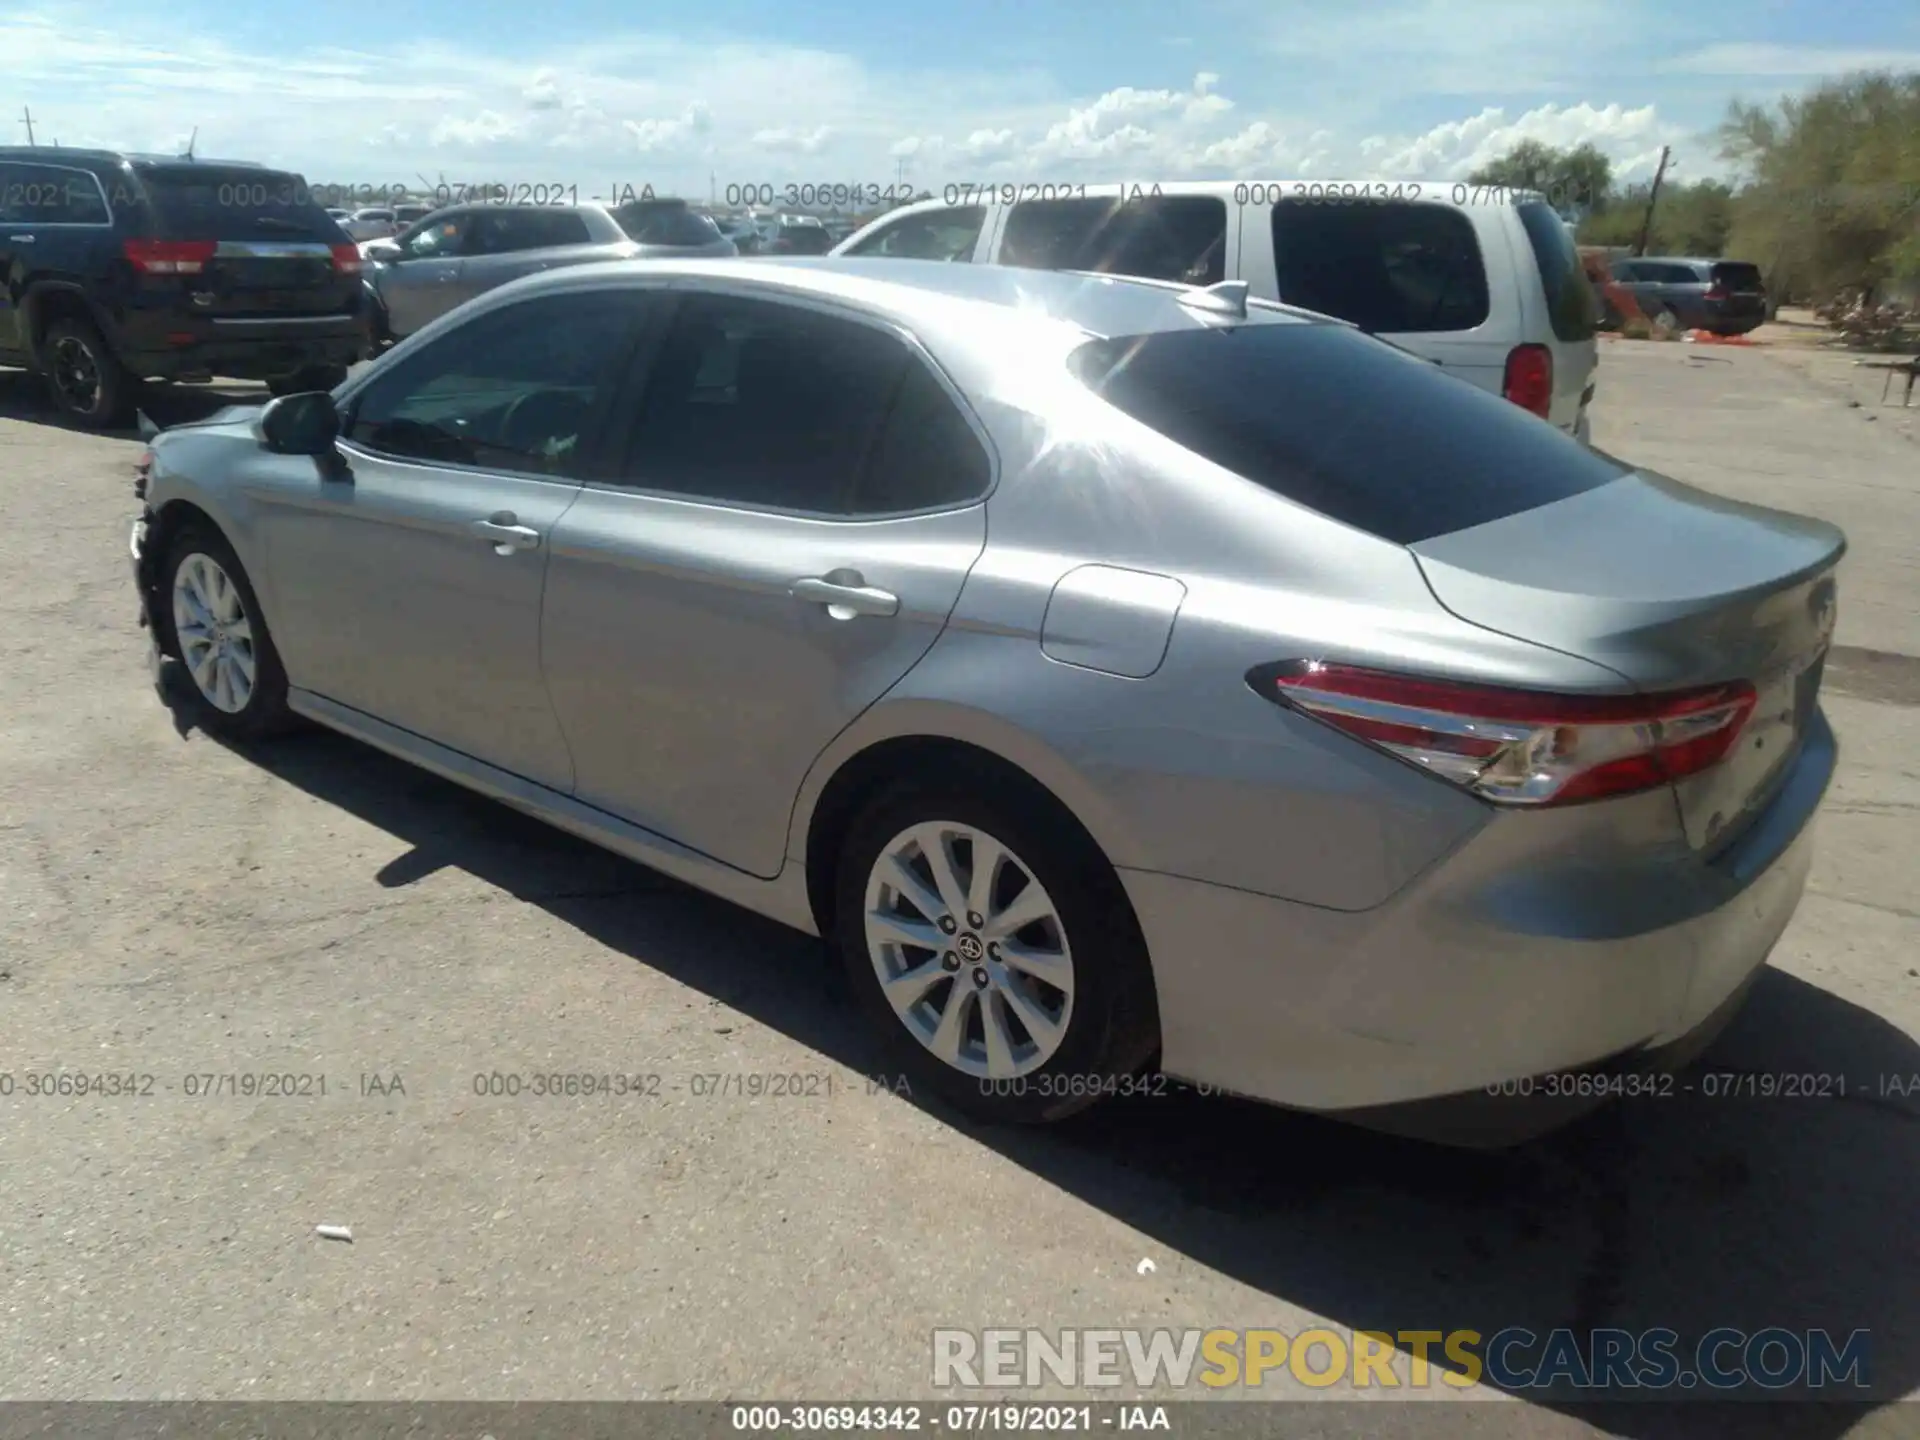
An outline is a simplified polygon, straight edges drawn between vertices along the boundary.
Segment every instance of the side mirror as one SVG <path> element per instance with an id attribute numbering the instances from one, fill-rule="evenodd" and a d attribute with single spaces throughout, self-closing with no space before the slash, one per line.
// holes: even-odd
<path id="1" fill-rule="evenodd" d="M 279 454 L 316 456 L 332 454 L 340 431 L 340 417 L 330 392 L 318 391 L 283 396 L 268 402 L 258 422 L 261 436 L 268 450 Z"/>
<path id="2" fill-rule="evenodd" d="M 401 246 L 389 239 L 381 239 L 368 242 L 363 252 L 367 259 L 383 263 L 389 263 L 402 259 L 405 253 Z"/>

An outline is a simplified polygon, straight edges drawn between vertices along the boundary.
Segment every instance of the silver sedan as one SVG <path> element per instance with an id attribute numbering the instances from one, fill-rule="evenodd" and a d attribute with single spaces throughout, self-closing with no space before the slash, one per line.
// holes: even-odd
<path id="1" fill-rule="evenodd" d="M 1343 323 L 1246 299 L 1245 290 L 897 260 L 594 264 L 511 283 L 428 327 L 331 394 L 296 395 L 158 435 L 143 463 L 133 569 L 159 661 L 184 668 L 206 727 L 244 742 L 314 720 L 830 942 L 914 1082 L 989 1120 L 1038 1121 L 1177 1080 L 1465 1142 L 1513 1139 L 1682 1063 L 1735 1009 L 1798 904 L 1836 744 L 1817 701 L 1844 538 L 1828 524 L 1713 497 L 1580 446 L 1549 425 Z"/>

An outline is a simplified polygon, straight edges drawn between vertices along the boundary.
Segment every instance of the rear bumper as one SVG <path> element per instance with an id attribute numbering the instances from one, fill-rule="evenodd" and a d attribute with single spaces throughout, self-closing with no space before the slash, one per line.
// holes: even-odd
<path id="1" fill-rule="evenodd" d="M 208 375 L 264 380 L 316 365 L 353 365 L 371 346 L 366 315 L 358 313 L 319 316 L 224 319 L 208 317 L 145 317 L 140 325 L 123 328 L 117 348 L 122 363 L 142 378 L 173 378 Z"/>
<path id="2" fill-rule="evenodd" d="M 1331 911 L 1186 879 L 1131 870 L 1122 875 L 1149 944 L 1157 984 L 1166 1072 L 1248 1096 L 1456 1142 L 1495 1143 L 1539 1132 L 1605 1100 L 1547 1106 L 1547 1096 L 1488 1096 L 1487 1086 L 1598 1067 L 1628 1069 L 1684 1062 L 1730 1017 L 1798 906 L 1811 860 L 1811 819 L 1832 775 L 1837 749 L 1823 716 L 1810 733 L 1786 786 L 1739 842 L 1708 864 L 1686 849 L 1668 793 L 1538 814 L 1503 813 L 1387 903 L 1365 912 Z"/>

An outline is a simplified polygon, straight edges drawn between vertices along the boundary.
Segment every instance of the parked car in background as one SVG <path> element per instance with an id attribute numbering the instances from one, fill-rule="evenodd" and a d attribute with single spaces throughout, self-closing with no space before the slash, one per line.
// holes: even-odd
<path id="1" fill-rule="evenodd" d="M 471 298 L 529 273 L 588 261 L 635 258 L 650 251 L 632 239 L 608 210 L 598 205 L 556 206 L 479 203 L 442 209 L 395 238 L 370 242 L 364 246 L 371 337 L 376 347 L 405 338 Z"/>
<path id="2" fill-rule="evenodd" d="M 395 210 L 390 207 L 364 207 L 355 211 L 345 220 L 340 222 L 341 227 L 350 238 L 357 242 L 362 242 L 389 237 L 395 234 L 400 226 Z"/>
<path id="3" fill-rule="evenodd" d="M 782 215 L 772 227 L 763 249 L 765 254 L 815 256 L 826 255 L 833 247 L 833 243 L 823 222 L 816 217 L 801 215 Z"/>
<path id="4" fill-rule="evenodd" d="M 737 247 L 710 215 L 695 209 L 682 199 L 632 200 L 610 208 L 609 212 L 628 238 L 644 247 L 648 255 L 671 256 L 729 257 L 738 254 Z"/>
<path id="5" fill-rule="evenodd" d="M 1609 262 L 1613 281 L 1630 293 L 1643 315 L 1654 325 L 1667 324 L 1683 330 L 1700 329 L 1721 335 L 1742 335 L 1765 323 L 1769 313 L 1768 298 L 1761 270 L 1754 263 L 1719 259 L 1659 257 L 1629 257 Z M 1617 325 L 1617 313 L 1606 317 Z"/>
<path id="6" fill-rule="evenodd" d="M 243 740 L 306 717 L 834 944 L 858 1001 L 912 1083 L 987 1121 L 1045 1121 L 1150 1084 L 1145 1067 L 1243 1095 L 1454 1140 L 1516 1139 L 1692 1057 L 1737 1011 L 1804 892 L 1814 816 L 1837 757 L 1818 696 L 1844 539 L 1833 527 L 1634 470 L 1353 326 L 1213 286 L 900 260 L 670 261 L 573 267 L 496 290 L 341 386 L 159 435 L 146 458 L 131 549 L 141 614 L 197 695 L 200 725 Z"/>
<path id="7" fill-rule="evenodd" d="M 889 212 L 834 248 L 835 255 L 904 256 L 1136 275 L 1203 286 L 1234 278 L 1246 282 L 1255 298 L 1273 299 L 1350 321 L 1585 439 L 1594 388 L 1597 310 L 1566 223 L 1542 197 L 1511 191 L 1509 203 L 1454 203 L 1450 191 L 1435 186 L 1285 182 L 1257 185 L 1194 182 L 1074 187 L 1071 197 L 956 205 L 927 200 Z"/>
<path id="8" fill-rule="evenodd" d="M 351 218 L 353 212 L 347 209 L 338 207 L 328 207 L 325 213 L 337 222 L 345 221 Z"/>
<path id="9" fill-rule="evenodd" d="M 393 206 L 393 211 L 397 229 L 403 229 L 424 219 L 433 212 L 433 207 L 425 204 L 411 203 L 404 203 Z"/>
<path id="10" fill-rule="evenodd" d="M 365 345 L 360 256 L 334 219 L 309 199 L 303 177 L 242 162 L 149 156 L 75 148 L 0 147 L 0 361 L 44 374 L 57 407 L 85 425 L 109 428 L 131 419 L 141 380 L 206 381 L 218 375 L 266 381 L 277 392 L 337 384 Z"/>

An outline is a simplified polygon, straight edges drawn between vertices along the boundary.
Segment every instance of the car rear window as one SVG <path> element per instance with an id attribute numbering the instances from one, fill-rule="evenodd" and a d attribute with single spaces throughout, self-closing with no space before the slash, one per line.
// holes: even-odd
<path id="1" fill-rule="evenodd" d="M 1560 216 L 1543 200 L 1527 200 L 1515 206 L 1534 254 L 1542 282 L 1552 329 L 1556 337 L 1563 342 L 1578 342 L 1593 339 L 1600 319 L 1591 286 L 1586 282 L 1572 234 Z"/>
<path id="2" fill-rule="evenodd" d="M 1288 303 L 1344 319 L 1377 334 L 1465 331 L 1484 324 L 1490 314 L 1486 269 L 1471 220 L 1457 210 L 1443 205 L 1385 201 L 1335 204 L 1310 201 L 1284 201 L 1273 205 L 1271 222 L 1279 296 Z"/>
<path id="3" fill-rule="evenodd" d="M 649 205 L 642 203 L 631 203 L 614 210 L 614 217 L 631 240 L 641 244 L 692 247 L 711 245 L 723 238 L 717 224 L 708 216 L 682 205 Z"/>
<path id="4" fill-rule="evenodd" d="M 1507 517 L 1594 489 L 1628 472 L 1625 467 L 1565 436 L 1546 421 L 1427 362 L 1345 326 L 1305 322 L 1177 331 L 1095 340 L 1075 351 L 1069 362 L 1076 376 L 1118 409 L 1206 459 L 1294 502 L 1393 543 L 1410 544 Z"/>
<path id="5" fill-rule="evenodd" d="M 1734 292 L 1760 292 L 1764 290 L 1763 278 L 1758 266 L 1750 263 L 1724 261 L 1713 264 L 1711 272 L 1713 281 Z"/>
<path id="6" fill-rule="evenodd" d="M 162 234 L 169 239 L 286 240 L 306 239 L 345 243 L 336 221 L 314 199 L 305 181 L 297 174 L 260 169 L 195 165 L 143 166 L 136 170 Z"/>
<path id="7" fill-rule="evenodd" d="M 1223 280 L 1227 207 L 1217 196 L 1151 196 L 1029 201 L 1012 206 L 1001 245 L 1001 263 L 1020 268 L 1098 272 L 1207 285 Z"/>

